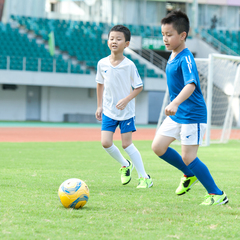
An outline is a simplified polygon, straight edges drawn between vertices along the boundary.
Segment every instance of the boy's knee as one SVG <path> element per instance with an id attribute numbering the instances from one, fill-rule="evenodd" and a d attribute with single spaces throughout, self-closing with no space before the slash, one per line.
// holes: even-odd
<path id="1" fill-rule="evenodd" d="M 125 142 L 123 143 L 122 144 L 122 148 L 125 149 L 131 145 L 133 143 L 129 142 Z"/>
<path id="2" fill-rule="evenodd" d="M 103 147 L 103 148 L 107 148 L 111 147 L 113 143 L 110 141 L 105 141 L 107 140 L 101 142 Z"/>
<path id="3" fill-rule="evenodd" d="M 161 156 L 167 151 L 163 149 L 162 150 L 161 145 L 160 147 L 158 143 L 157 145 L 154 141 L 152 144 L 152 149 L 154 153 L 158 156 Z"/>
<path id="4" fill-rule="evenodd" d="M 197 154 L 198 146 L 186 146 L 182 147 L 182 159 L 184 163 L 188 166 L 197 156 Z"/>
<path id="5" fill-rule="evenodd" d="M 156 153 L 157 149 L 157 147 L 155 143 L 153 142 L 151 147 L 154 153 Z"/>
<path id="6" fill-rule="evenodd" d="M 182 154 L 182 159 L 184 163 L 188 166 L 194 159 L 194 157 L 188 154 Z"/>

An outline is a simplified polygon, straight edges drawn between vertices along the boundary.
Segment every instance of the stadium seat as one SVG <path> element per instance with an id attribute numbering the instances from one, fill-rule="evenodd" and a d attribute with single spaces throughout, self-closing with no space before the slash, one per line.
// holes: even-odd
<path id="1" fill-rule="evenodd" d="M 219 48 L 219 44 L 218 44 L 215 42 L 213 42 L 207 37 L 206 32 L 211 35 L 216 39 L 226 46 L 231 49 L 236 53 L 239 54 L 240 50 L 240 45 L 238 44 L 240 39 L 240 33 L 239 31 L 235 31 L 225 30 L 227 31 L 219 30 L 219 31 L 215 29 L 214 30 L 208 29 L 202 29 L 201 34 L 202 38 L 208 42 L 209 43 L 218 48 Z M 221 47 L 221 52 L 227 54 L 226 49 L 227 48 Z"/>
<path id="2" fill-rule="evenodd" d="M 107 40 L 102 40 L 101 37 L 103 33 L 108 33 L 113 24 L 90 22 L 39 18 L 33 17 L 17 16 L 11 15 L 12 20 L 17 21 L 22 26 L 40 36 L 47 42 L 49 32 L 54 31 L 55 37 L 55 43 L 56 47 L 63 52 L 67 52 L 71 57 L 75 57 L 80 62 L 85 62 L 87 69 L 86 74 L 90 74 L 90 69 L 95 70 L 96 72 L 97 63 L 100 59 L 110 54 L 110 51 L 107 45 Z M 38 45 L 34 38 L 31 42 L 26 34 L 20 34 L 18 29 L 12 29 L 10 24 L 5 25 L 0 23 L 0 32 L 7 32 L 3 37 L 7 42 L 12 42 L 11 46 L 17 46 L 15 47 L 10 47 L 2 50 L 2 55 L 9 56 L 33 57 L 42 59 L 41 71 L 53 71 L 53 65 L 46 63 L 45 59 L 52 59 L 48 51 L 43 44 Z M 128 26 L 132 32 L 132 35 L 153 36 L 159 36 L 161 33 L 161 26 L 155 26 L 133 25 L 134 24 Z M 68 64 L 57 61 L 56 70 L 58 72 L 64 72 L 68 71 Z M 38 71 L 38 64 L 36 61 L 32 66 L 27 60 L 26 65 L 26 70 L 31 71 Z M 78 68 L 71 64 L 71 73 L 83 73 L 83 70 Z M 135 59 L 132 59 L 130 54 L 129 58 L 136 61 L 136 65 L 139 65 L 139 61 Z M 144 71 L 140 68 L 141 76 L 144 76 Z M 151 76 L 155 77 L 157 76 L 151 73 Z M 10 65 L 16 68 L 15 64 Z M 20 65 L 18 63 L 18 69 Z"/>
<path id="3" fill-rule="evenodd" d="M 5 56 L 0 56 L 0 69 L 7 69 L 7 57 Z"/>

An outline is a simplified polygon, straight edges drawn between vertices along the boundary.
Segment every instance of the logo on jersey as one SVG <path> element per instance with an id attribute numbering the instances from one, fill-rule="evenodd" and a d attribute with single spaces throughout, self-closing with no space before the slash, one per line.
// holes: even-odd
<path id="1" fill-rule="evenodd" d="M 187 62 L 189 70 L 190 74 L 191 73 L 192 67 L 191 59 L 190 56 L 186 56 L 185 58 Z"/>

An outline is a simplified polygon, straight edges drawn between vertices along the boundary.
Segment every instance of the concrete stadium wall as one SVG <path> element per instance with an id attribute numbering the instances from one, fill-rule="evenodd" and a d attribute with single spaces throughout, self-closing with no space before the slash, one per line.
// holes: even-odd
<path id="1" fill-rule="evenodd" d="M 41 104 L 41 121 L 60 122 L 64 120 L 64 114 L 85 114 L 94 115 L 96 109 L 97 103 L 96 93 L 95 89 L 75 88 L 69 87 L 71 88 L 63 87 L 42 87 Z"/>
<path id="2" fill-rule="evenodd" d="M 17 86 L 19 87 L 15 90 L 3 90 L 1 86 L 0 89 L 0 120 L 24 121 L 26 120 L 26 86 Z"/>
<path id="3" fill-rule="evenodd" d="M 0 71 L 1 76 L 0 81 L 0 120 L 19 121 L 29 120 L 28 116 L 29 112 L 29 97 L 33 94 L 31 89 L 28 87 L 32 86 L 38 88 L 40 87 L 40 100 L 35 100 L 39 102 L 40 114 L 40 118 L 36 120 L 55 122 L 62 122 L 64 119 L 64 114 L 77 114 L 90 115 L 94 116 L 97 105 L 96 88 L 95 75 L 71 74 L 34 72 L 1 70 Z M 149 116 L 148 107 L 149 109 L 149 91 L 161 91 L 165 90 L 166 84 L 164 80 L 147 78 L 145 80 L 146 90 L 142 91 L 136 98 L 136 124 L 148 124 Z M 13 90 L 3 90 L 3 86 L 6 85 L 17 85 L 17 89 Z"/>
<path id="4" fill-rule="evenodd" d="M 90 115 L 94 116 L 96 110 L 97 104 L 96 89 L 76 88 L 68 87 L 51 87 L 41 86 L 41 99 L 40 106 L 41 112 L 39 121 L 60 122 L 64 122 L 64 114 L 75 114 Z M 26 111 L 27 107 L 27 85 L 18 85 L 17 90 L 3 90 L 1 84 L 0 93 L 0 120 L 11 121 L 23 121 L 27 120 L 27 115 Z M 141 124 L 148 124 L 148 92 L 144 91 L 136 98 L 136 123 Z M 90 118 L 94 120 L 94 117 Z"/>

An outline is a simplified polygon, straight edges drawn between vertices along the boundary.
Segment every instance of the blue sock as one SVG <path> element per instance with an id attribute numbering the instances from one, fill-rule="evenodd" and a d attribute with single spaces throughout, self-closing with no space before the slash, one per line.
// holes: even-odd
<path id="1" fill-rule="evenodd" d="M 186 165 L 183 161 L 181 156 L 177 151 L 172 148 L 168 147 L 167 151 L 161 156 L 159 156 L 159 157 L 167 162 L 181 171 L 188 177 L 194 176 L 194 175 L 190 169 Z"/>
<path id="2" fill-rule="evenodd" d="M 197 158 L 192 161 L 188 166 L 194 174 L 206 189 L 210 195 L 211 194 L 222 195 L 222 191 L 218 188 L 213 179 L 206 165 L 197 157 Z"/>

